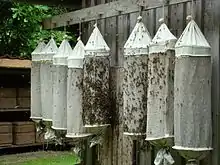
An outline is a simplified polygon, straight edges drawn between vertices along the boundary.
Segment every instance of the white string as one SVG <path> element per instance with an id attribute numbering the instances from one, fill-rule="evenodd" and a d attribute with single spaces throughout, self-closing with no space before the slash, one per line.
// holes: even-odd
<path id="1" fill-rule="evenodd" d="M 167 1 L 163 0 L 162 0 L 163 4 L 162 9 L 162 18 L 161 18 L 158 20 L 160 24 L 164 23 L 165 21 L 165 2 Z"/>
<path id="2" fill-rule="evenodd" d="M 163 16 L 162 14 L 163 19 L 165 19 L 165 2 L 163 2 L 163 14 L 162 12 Z"/>
<path id="3" fill-rule="evenodd" d="M 192 5 L 191 6 L 191 15 L 194 20 L 194 0 L 191 0 Z"/>
<path id="4" fill-rule="evenodd" d="M 64 32 L 66 35 L 66 22 L 64 22 Z"/>
<path id="5" fill-rule="evenodd" d="M 79 36 L 81 39 L 82 32 L 82 28 L 81 30 L 82 26 L 82 23 L 80 18 L 79 29 Z"/>

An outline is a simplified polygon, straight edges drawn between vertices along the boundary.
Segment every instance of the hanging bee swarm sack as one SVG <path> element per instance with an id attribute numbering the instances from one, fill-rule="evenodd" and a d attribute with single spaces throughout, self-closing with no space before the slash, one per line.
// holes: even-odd
<path id="1" fill-rule="evenodd" d="M 41 72 L 40 76 L 41 82 L 41 99 L 42 111 L 42 115 L 43 121 L 50 122 L 52 122 L 52 118 L 53 108 L 52 103 L 53 105 L 53 91 L 52 87 L 53 83 L 53 56 L 57 53 L 58 49 L 58 48 L 54 39 L 52 37 L 51 39 L 46 46 L 42 53 L 42 57 L 40 70 Z"/>
<path id="2" fill-rule="evenodd" d="M 142 21 L 142 16 L 138 16 L 138 21 L 124 46 L 124 86 L 123 90 L 124 110 L 124 135 L 133 136 L 145 136 L 146 132 L 146 126 L 147 104 L 147 84 L 148 56 L 148 52 L 149 52 L 148 48 L 151 38 L 149 33 Z"/>
<path id="3" fill-rule="evenodd" d="M 42 114 L 41 99 L 41 92 L 40 87 L 41 89 L 40 74 L 40 68 L 41 62 L 40 64 L 41 58 L 41 53 L 43 49 L 44 49 L 46 45 L 44 42 L 40 42 L 36 48 L 32 53 L 32 57 L 31 74 L 31 119 L 36 120 L 34 121 L 43 119 L 42 118 Z"/>
<path id="4" fill-rule="evenodd" d="M 96 24 L 94 29 L 85 47 L 84 71 L 83 88 L 83 114 L 84 126 L 88 128 L 98 128 L 107 126 L 110 122 L 111 113 L 110 112 L 110 108 L 109 85 L 109 73 L 110 63 L 109 58 L 110 50 L 100 32 Z"/>
<path id="5" fill-rule="evenodd" d="M 169 146 L 173 144 L 174 118 L 174 102 L 173 104 L 174 98 L 174 82 L 175 52 L 174 47 L 177 39 L 170 31 L 167 26 L 161 18 L 160 22 L 162 23 L 158 30 L 149 47 L 148 75 L 148 86 L 147 99 L 148 97 L 147 106 L 147 136 L 146 140 L 151 142 L 153 144 L 161 146 Z"/>
<path id="6" fill-rule="evenodd" d="M 175 83 L 174 87 L 175 91 L 174 104 L 174 126 L 175 144 L 174 149 L 180 150 L 180 152 L 185 158 L 190 159 L 194 159 L 198 157 L 194 153 L 201 154 L 212 149 L 212 128 L 211 105 L 211 77 L 212 73 L 211 68 L 211 48 L 195 21 L 191 19 L 183 33 L 180 38 L 177 42 L 175 48 L 176 54 L 175 77 Z"/>
<path id="7" fill-rule="evenodd" d="M 53 82 L 53 121 L 52 128 L 56 130 L 65 131 L 67 128 L 67 80 L 68 64 L 67 60 L 68 56 L 72 53 L 72 49 L 69 43 L 66 39 L 64 39 L 61 44 L 58 50 L 58 52 L 53 58 L 54 71 Z"/>
<path id="8" fill-rule="evenodd" d="M 77 43 L 73 51 L 69 57 L 68 58 L 68 68 L 67 89 L 67 133 L 66 137 L 71 138 L 78 138 L 78 139 L 87 137 L 90 134 L 86 134 L 83 127 L 83 110 L 82 106 L 83 88 L 83 61 L 85 53 L 85 48 L 83 43 L 79 38 Z"/>

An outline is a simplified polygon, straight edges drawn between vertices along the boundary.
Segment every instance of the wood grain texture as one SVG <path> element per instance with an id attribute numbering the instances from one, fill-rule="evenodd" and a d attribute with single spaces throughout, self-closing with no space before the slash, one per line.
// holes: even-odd
<path id="1" fill-rule="evenodd" d="M 43 27 L 46 29 L 56 28 L 61 27 L 68 22 L 68 25 L 78 24 L 79 23 L 83 20 L 85 22 L 86 22 L 99 19 L 103 19 L 116 16 L 121 15 L 138 12 L 140 10 L 140 6 L 137 4 L 137 0 L 121 0 L 119 1 L 109 2 L 109 3 L 97 5 L 95 6 L 82 9 L 56 16 L 46 19 L 43 22 Z M 158 0 L 159 1 L 153 1 L 143 8 L 145 10 L 161 7 L 164 6 L 162 2 Z M 170 0 L 168 4 L 166 5 L 172 5 L 186 2 L 190 2 L 190 0 Z M 107 11 L 109 12 L 104 12 Z"/>
<path id="2" fill-rule="evenodd" d="M 123 102 L 121 99 L 123 80 L 122 82 L 123 72 L 123 63 L 124 59 L 123 54 L 123 47 L 137 20 L 137 16 L 139 15 L 139 7 L 136 3 L 136 0 L 129 1 L 123 0 L 112 2 L 101 0 L 92 2 L 92 3 L 96 5 L 90 8 L 91 2 L 84 2 L 87 8 L 67 14 L 61 18 L 65 18 L 56 26 L 63 26 L 62 22 L 72 18 L 71 24 L 75 24 L 78 23 L 79 16 L 84 19 L 84 21 L 94 24 L 94 20 L 98 19 L 98 26 L 107 43 L 111 49 L 111 70 L 110 81 L 112 109 L 111 110 L 114 116 L 114 120 L 112 120 L 112 128 L 105 140 L 106 140 L 104 145 L 98 149 L 87 150 L 87 155 L 90 155 L 90 164 L 88 161 L 88 165 L 93 165 L 92 155 L 96 155 L 94 151 L 98 152 L 100 162 L 105 165 L 132 165 L 132 150 L 133 142 L 129 137 L 124 137 L 122 133 L 123 127 Z M 219 0 L 196 0 L 194 3 L 194 14 L 196 22 L 204 33 L 212 48 L 213 55 L 212 56 L 212 99 L 213 123 L 213 132 L 214 130 L 213 143 L 214 149 L 211 155 L 202 161 L 201 161 L 199 165 L 220 165 L 220 159 L 219 155 L 220 149 L 220 132 L 219 128 L 220 124 L 219 95 L 219 43 L 219 17 L 215 16 L 214 10 L 218 6 L 214 4 Z M 165 16 L 165 20 L 172 33 L 178 37 L 179 37 L 182 33 L 187 24 L 186 17 L 187 15 L 191 14 L 191 0 L 170 0 L 169 6 L 166 6 Z M 158 20 L 162 15 L 162 5 L 161 1 L 145 0 L 143 5 L 145 10 L 142 13 L 143 21 L 153 38 L 159 25 Z M 154 158 L 157 150 L 153 148 L 142 149 L 144 142 L 140 142 L 137 148 L 141 148 L 141 149 L 137 151 L 139 156 L 139 165 L 153 165 Z M 179 156 L 179 152 L 172 150 L 172 154 L 175 160 L 175 165 L 185 165 L 185 160 Z M 83 37 L 86 41 L 91 33 L 91 28 L 84 27 Z M 60 21 L 60 18 L 56 17 L 51 20 L 54 21 Z M 118 6 L 115 4 L 121 4 Z M 87 23 L 83 23 L 85 26 Z"/>

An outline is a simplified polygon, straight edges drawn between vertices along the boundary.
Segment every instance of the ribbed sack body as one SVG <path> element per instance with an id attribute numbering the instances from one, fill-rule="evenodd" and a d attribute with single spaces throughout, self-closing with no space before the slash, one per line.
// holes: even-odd
<path id="1" fill-rule="evenodd" d="M 146 130 L 147 108 L 147 84 L 148 56 L 146 55 L 133 55 L 135 56 L 129 55 L 131 56 L 125 56 L 124 61 L 124 82 L 123 87 L 124 113 L 124 134 L 131 135 L 144 135 L 146 134 Z"/>
<path id="2" fill-rule="evenodd" d="M 52 62 L 53 61 L 42 61 L 42 63 L 40 69 L 41 73 L 40 77 L 41 81 L 41 94 L 42 112 L 42 117 L 44 121 L 51 121 L 52 123 L 53 105 L 53 87 L 52 89 L 53 83 L 53 76 L 54 68 Z"/>
<path id="3" fill-rule="evenodd" d="M 83 113 L 82 105 L 83 89 L 82 90 L 83 84 L 83 69 L 79 68 L 68 68 L 67 90 L 67 135 L 72 136 L 70 135 L 75 136 L 80 134 L 83 133 L 83 121 L 82 117 Z"/>
<path id="4" fill-rule="evenodd" d="M 106 56 L 85 56 L 84 63 L 84 70 L 83 91 L 83 113 L 84 111 L 83 117 L 84 125 L 85 125 L 89 126 L 110 124 L 111 113 L 110 112 L 110 107 L 109 86 L 109 71 L 110 65 L 109 58 Z"/>
<path id="5" fill-rule="evenodd" d="M 176 58 L 175 73 L 175 91 L 174 112 L 175 126 L 174 124 L 175 132 L 175 148 L 180 150 L 185 148 L 189 150 L 203 148 L 211 148 L 212 144 L 212 136 L 211 105 L 211 56 L 197 57 L 198 56 L 193 57 L 181 56 Z"/>
<path id="6" fill-rule="evenodd" d="M 149 55 L 148 70 L 148 96 L 147 107 L 148 111 L 147 116 L 147 140 L 155 142 L 161 145 L 167 145 L 173 137 L 173 125 L 174 120 L 173 116 L 174 110 L 174 73 L 175 51 L 169 50 L 164 53 L 153 53 Z"/>
<path id="7" fill-rule="evenodd" d="M 40 119 L 42 118 L 42 114 L 41 99 L 41 94 L 40 71 L 40 61 L 32 61 L 31 70 L 31 118 L 34 119 Z"/>
<path id="8" fill-rule="evenodd" d="M 52 127 L 57 130 L 66 130 L 67 128 L 67 77 L 68 67 L 63 65 L 54 65 L 54 69 L 53 94 L 53 125 Z"/>

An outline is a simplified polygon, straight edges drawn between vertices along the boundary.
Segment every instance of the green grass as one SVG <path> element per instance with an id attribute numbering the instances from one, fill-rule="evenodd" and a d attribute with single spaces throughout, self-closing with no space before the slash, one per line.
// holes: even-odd
<path id="1" fill-rule="evenodd" d="M 73 153 L 67 152 L 34 152 L 30 153 L 20 154 L 12 155 L 0 156 L 0 165 L 73 165 L 77 162 L 77 158 Z"/>

